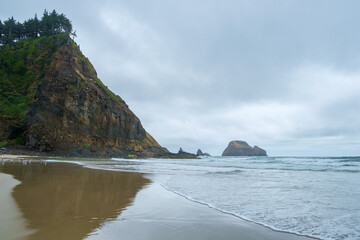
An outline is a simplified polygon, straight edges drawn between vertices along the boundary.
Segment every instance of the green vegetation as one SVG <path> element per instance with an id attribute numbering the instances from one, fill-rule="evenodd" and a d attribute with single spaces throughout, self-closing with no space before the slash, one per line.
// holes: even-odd
<path id="1" fill-rule="evenodd" d="M 50 13 L 45 10 L 41 19 L 41 20 L 38 19 L 36 13 L 34 18 L 29 19 L 21 23 L 17 21 L 12 17 L 2 23 L 0 19 L 0 44 L 11 44 L 22 39 L 34 38 L 33 39 L 46 36 L 50 36 L 62 33 L 69 35 L 76 36 L 76 32 L 73 32 L 71 21 L 63 14 L 59 14 L 54 10 Z"/>
<path id="2" fill-rule="evenodd" d="M 69 86 L 76 91 L 80 89 L 79 88 L 82 86 L 85 86 L 86 84 L 86 82 L 81 79 L 78 79 L 76 84 L 73 84 Z"/>
<path id="3" fill-rule="evenodd" d="M 89 149 L 91 145 L 90 143 L 85 143 L 84 146 L 85 148 Z"/>
<path id="4" fill-rule="evenodd" d="M 34 99 L 37 86 L 44 74 L 45 70 L 49 65 L 53 56 L 61 46 L 71 41 L 67 34 L 65 33 L 46 37 L 23 39 L 11 44 L 7 44 L 0 46 L 0 121 L 5 121 L 10 122 L 11 131 L 10 136 L 5 136 L 5 133 L 0 132 L 0 140 L 11 138 L 17 143 L 23 142 L 20 137 L 23 131 L 23 123 L 27 112 Z"/>
<path id="5" fill-rule="evenodd" d="M 37 84 L 40 78 L 43 77 L 44 71 L 50 63 L 52 55 L 63 45 L 68 41 L 66 35 L 60 34 L 49 37 L 45 37 L 34 39 L 21 40 L 15 44 L 0 46 L 0 117 L 5 116 L 11 118 L 18 118 L 19 120 L 23 120 L 35 94 Z"/>
<path id="6" fill-rule="evenodd" d="M 8 144 L 7 140 L 2 140 L 4 141 L 0 141 L 0 147 L 3 147 L 7 145 Z"/>

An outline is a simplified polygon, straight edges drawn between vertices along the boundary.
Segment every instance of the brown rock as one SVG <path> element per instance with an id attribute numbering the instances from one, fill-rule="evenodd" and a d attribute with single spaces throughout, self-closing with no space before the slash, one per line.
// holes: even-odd
<path id="1" fill-rule="evenodd" d="M 48 152 L 61 153 L 66 155 L 119 156 L 144 156 L 149 157 L 167 154 L 167 149 L 161 147 L 143 127 L 140 121 L 121 98 L 112 93 L 97 77 L 97 73 L 92 65 L 75 44 L 69 44 L 61 47 L 59 51 L 54 55 L 49 66 L 39 84 L 35 96 L 35 100 L 27 114 L 25 121 L 25 144 L 30 148 Z"/>
<path id="2" fill-rule="evenodd" d="M 224 151 L 222 155 L 223 156 L 267 156 L 266 151 L 262 149 L 257 146 L 252 147 L 247 143 L 244 141 L 231 141 L 228 146 Z"/>

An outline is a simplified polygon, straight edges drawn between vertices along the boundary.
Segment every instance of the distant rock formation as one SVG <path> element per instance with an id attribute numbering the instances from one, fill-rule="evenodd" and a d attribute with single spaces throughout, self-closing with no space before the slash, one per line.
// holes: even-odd
<path id="1" fill-rule="evenodd" d="M 196 158 L 196 155 L 194 154 L 183 151 L 183 150 L 180 146 L 180 148 L 177 154 L 174 156 L 172 157 L 179 158 Z"/>
<path id="2" fill-rule="evenodd" d="M 223 156 L 267 156 L 267 154 L 265 150 L 260 148 L 257 146 L 251 147 L 247 142 L 243 141 L 231 141 L 228 146 L 224 151 L 222 155 Z"/>
<path id="3" fill-rule="evenodd" d="M 202 149 L 198 149 L 197 154 L 196 152 L 196 156 L 212 156 L 208 153 L 204 153 L 200 150 Z"/>

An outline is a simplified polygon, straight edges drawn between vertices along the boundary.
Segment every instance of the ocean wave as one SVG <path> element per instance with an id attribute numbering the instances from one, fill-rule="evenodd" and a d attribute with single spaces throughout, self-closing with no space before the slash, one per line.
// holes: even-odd
<path id="1" fill-rule="evenodd" d="M 340 160 L 338 161 L 341 162 L 353 162 L 360 163 L 360 158 L 356 157 L 357 158 L 348 158 Z"/>
<path id="2" fill-rule="evenodd" d="M 208 172 L 204 173 L 207 174 L 211 174 L 216 175 L 214 174 L 218 175 L 220 174 L 220 175 L 222 174 L 227 175 L 241 173 L 245 171 L 241 170 L 237 169 L 238 170 L 226 171 L 222 171 Z"/>
<path id="3" fill-rule="evenodd" d="M 224 209 L 225 208 L 218 207 L 206 201 L 199 200 L 194 198 L 190 196 L 175 190 L 170 187 L 163 184 L 161 184 L 162 187 L 168 191 L 169 191 L 182 197 L 188 200 L 199 204 L 204 205 L 210 208 L 225 214 L 229 214 L 230 215 L 249 222 L 271 229 L 275 231 L 293 234 L 300 236 L 308 237 L 316 239 L 320 239 L 316 236 L 309 234 L 305 234 L 298 231 L 293 231 L 289 229 L 285 230 L 281 228 L 278 228 L 265 222 L 261 221 L 257 221 L 240 214 L 237 213 L 233 211 L 229 211 Z"/>

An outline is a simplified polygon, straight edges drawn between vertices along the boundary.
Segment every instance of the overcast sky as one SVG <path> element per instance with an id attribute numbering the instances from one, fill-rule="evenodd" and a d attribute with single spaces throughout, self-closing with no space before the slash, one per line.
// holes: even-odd
<path id="1" fill-rule="evenodd" d="M 76 42 L 95 67 L 99 77 L 112 91 L 121 96 L 140 119 L 146 130 L 163 146 L 174 152 L 181 147 L 186 151 L 194 152 L 199 148 L 213 155 L 220 155 L 230 140 L 245 140 L 251 145 L 257 145 L 267 150 L 269 155 L 360 155 L 360 1 L 354 0 L 296 0 L 225 0 L 221 1 L 211 0 L 136 0 L 120 1 L 116 0 L 58 1 L 53 0 L 11 1 L 0 0 L 0 19 L 4 20 L 11 16 L 20 21 L 33 17 L 36 12 L 40 18 L 45 9 L 64 13 L 72 22 L 77 34 Z"/>

